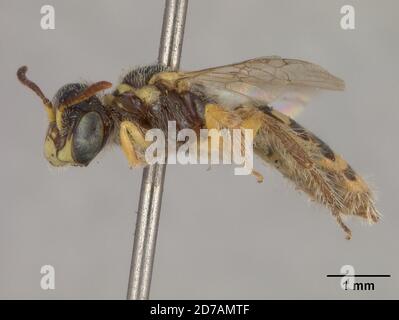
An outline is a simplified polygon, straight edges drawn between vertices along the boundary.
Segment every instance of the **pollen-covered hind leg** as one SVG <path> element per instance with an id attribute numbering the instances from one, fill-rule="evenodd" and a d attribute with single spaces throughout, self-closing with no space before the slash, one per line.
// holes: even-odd
<path id="1" fill-rule="evenodd" d="M 131 122 L 127 121 L 123 121 L 120 126 L 120 141 L 122 149 L 131 167 L 138 167 L 146 165 L 146 163 L 139 155 L 139 150 L 144 150 L 148 145 L 141 130 L 137 126 Z"/>

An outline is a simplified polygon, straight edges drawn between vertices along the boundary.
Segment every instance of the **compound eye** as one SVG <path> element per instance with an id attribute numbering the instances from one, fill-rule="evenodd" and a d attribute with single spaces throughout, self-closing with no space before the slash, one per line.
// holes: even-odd
<path id="1" fill-rule="evenodd" d="M 102 119 L 100 115 L 96 112 L 92 111 L 87 113 L 81 117 L 73 135 L 73 155 L 75 161 L 81 164 L 87 165 L 98 153 L 101 149 L 103 145 L 104 135 L 104 124 Z"/>

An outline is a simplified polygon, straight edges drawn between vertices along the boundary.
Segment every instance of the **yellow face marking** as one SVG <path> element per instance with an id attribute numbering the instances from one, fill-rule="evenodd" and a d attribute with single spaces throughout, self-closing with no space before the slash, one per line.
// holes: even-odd
<path id="1" fill-rule="evenodd" d="M 71 163 L 75 163 L 75 162 L 72 156 L 72 137 L 68 137 L 68 138 L 64 146 L 60 151 L 59 149 L 57 156 L 60 161 L 65 162 Z"/>
<path id="2" fill-rule="evenodd" d="M 44 144 L 44 155 L 47 160 L 54 166 L 63 166 L 68 164 L 77 165 L 73 158 L 72 153 L 72 136 L 68 137 L 62 149 L 57 149 L 55 142 L 59 136 L 59 131 L 54 123 L 49 126 L 47 133 Z"/>
<path id="3" fill-rule="evenodd" d="M 57 158 L 57 151 L 54 143 L 50 136 L 48 135 L 45 140 L 44 147 L 44 155 L 47 160 L 54 166 L 62 166 L 65 164 Z"/>
<path id="4" fill-rule="evenodd" d="M 58 129 L 61 130 L 62 130 L 62 115 L 64 110 L 64 106 L 61 105 L 56 111 L 56 124 Z"/>
<path id="5" fill-rule="evenodd" d="M 48 119 L 50 123 L 55 121 L 55 114 L 51 103 L 47 103 L 49 104 L 44 104 L 46 112 L 48 116 Z"/>

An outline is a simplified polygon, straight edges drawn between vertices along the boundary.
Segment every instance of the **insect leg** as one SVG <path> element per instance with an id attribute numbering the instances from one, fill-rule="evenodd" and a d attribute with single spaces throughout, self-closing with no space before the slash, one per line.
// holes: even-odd
<path id="1" fill-rule="evenodd" d="M 241 119 L 232 112 L 227 110 L 220 106 L 216 104 L 207 104 L 205 107 L 205 125 L 207 129 L 216 129 L 221 130 L 219 129 L 227 128 L 231 129 L 234 128 L 238 128 Z"/>
<path id="2" fill-rule="evenodd" d="M 120 126 L 120 141 L 122 149 L 124 153 L 128 160 L 130 167 L 137 167 L 142 166 L 147 163 L 138 157 L 139 149 L 144 150 L 148 145 L 141 130 L 136 125 L 129 121 L 123 121 Z"/>
<path id="3" fill-rule="evenodd" d="M 249 129 L 253 130 L 253 138 L 255 138 L 259 130 L 262 126 L 263 125 L 263 121 L 259 113 L 260 112 L 255 111 L 253 112 L 249 112 L 248 114 L 244 113 L 241 113 L 242 122 L 240 123 L 240 127 L 244 129 Z M 256 179 L 258 183 L 262 183 L 264 179 L 263 175 L 253 169 L 252 174 Z M 242 116 L 245 115 L 247 116 Z"/>
<path id="4" fill-rule="evenodd" d="M 233 129 L 249 129 L 253 130 L 253 137 L 255 137 L 262 125 L 262 120 L 257 111 L 245 113 L 233 111 L 229 111 L 218 105 L 214 104 L 207 104 L 205 107 L 205 124 L 207 129 L 217 129 L 219 130 L 224 128 Z M 251 174 L 256 178 L 257 182 L 261 183 L 264 179 L 260 173 L 253 169 Z M 256 110 L 253 108 L 248 108 L 248 110 Z M 244 148 L 244 144 L 242 147 Z"/>
<path id="5" fill-rule="evenodd" d="M 337 221 L 339 225 L 343 230 L 346 234 L 346 239 L 349 240 L 352 238 L 352 233 L 349 227 L 344 223 L 340 214 L 338 213 L 334 213 L 334 217 L 335 216 Z"/>

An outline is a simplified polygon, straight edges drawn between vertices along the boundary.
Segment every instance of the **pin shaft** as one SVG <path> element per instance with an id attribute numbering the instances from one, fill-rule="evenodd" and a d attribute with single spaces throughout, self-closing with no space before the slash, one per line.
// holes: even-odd
<path id="1" fill-rule="evenodd" d="M 149 298 L 153 267 L 159 223 L 164 181 L 166 168 L 166 164 L 154 164 L 144 169 L 143 172 L 139 204 L 137 216 L 132 257 L 128 287 L 127 295 L 127 299 L 132 300 L 144 300 Z M 183 39 L 185 22 L 188 0 L 165 0 L 165 6 L 158 61 L 161 64 L 169 66 L 172 70 L 176 70 L 179 66 Z"/>

